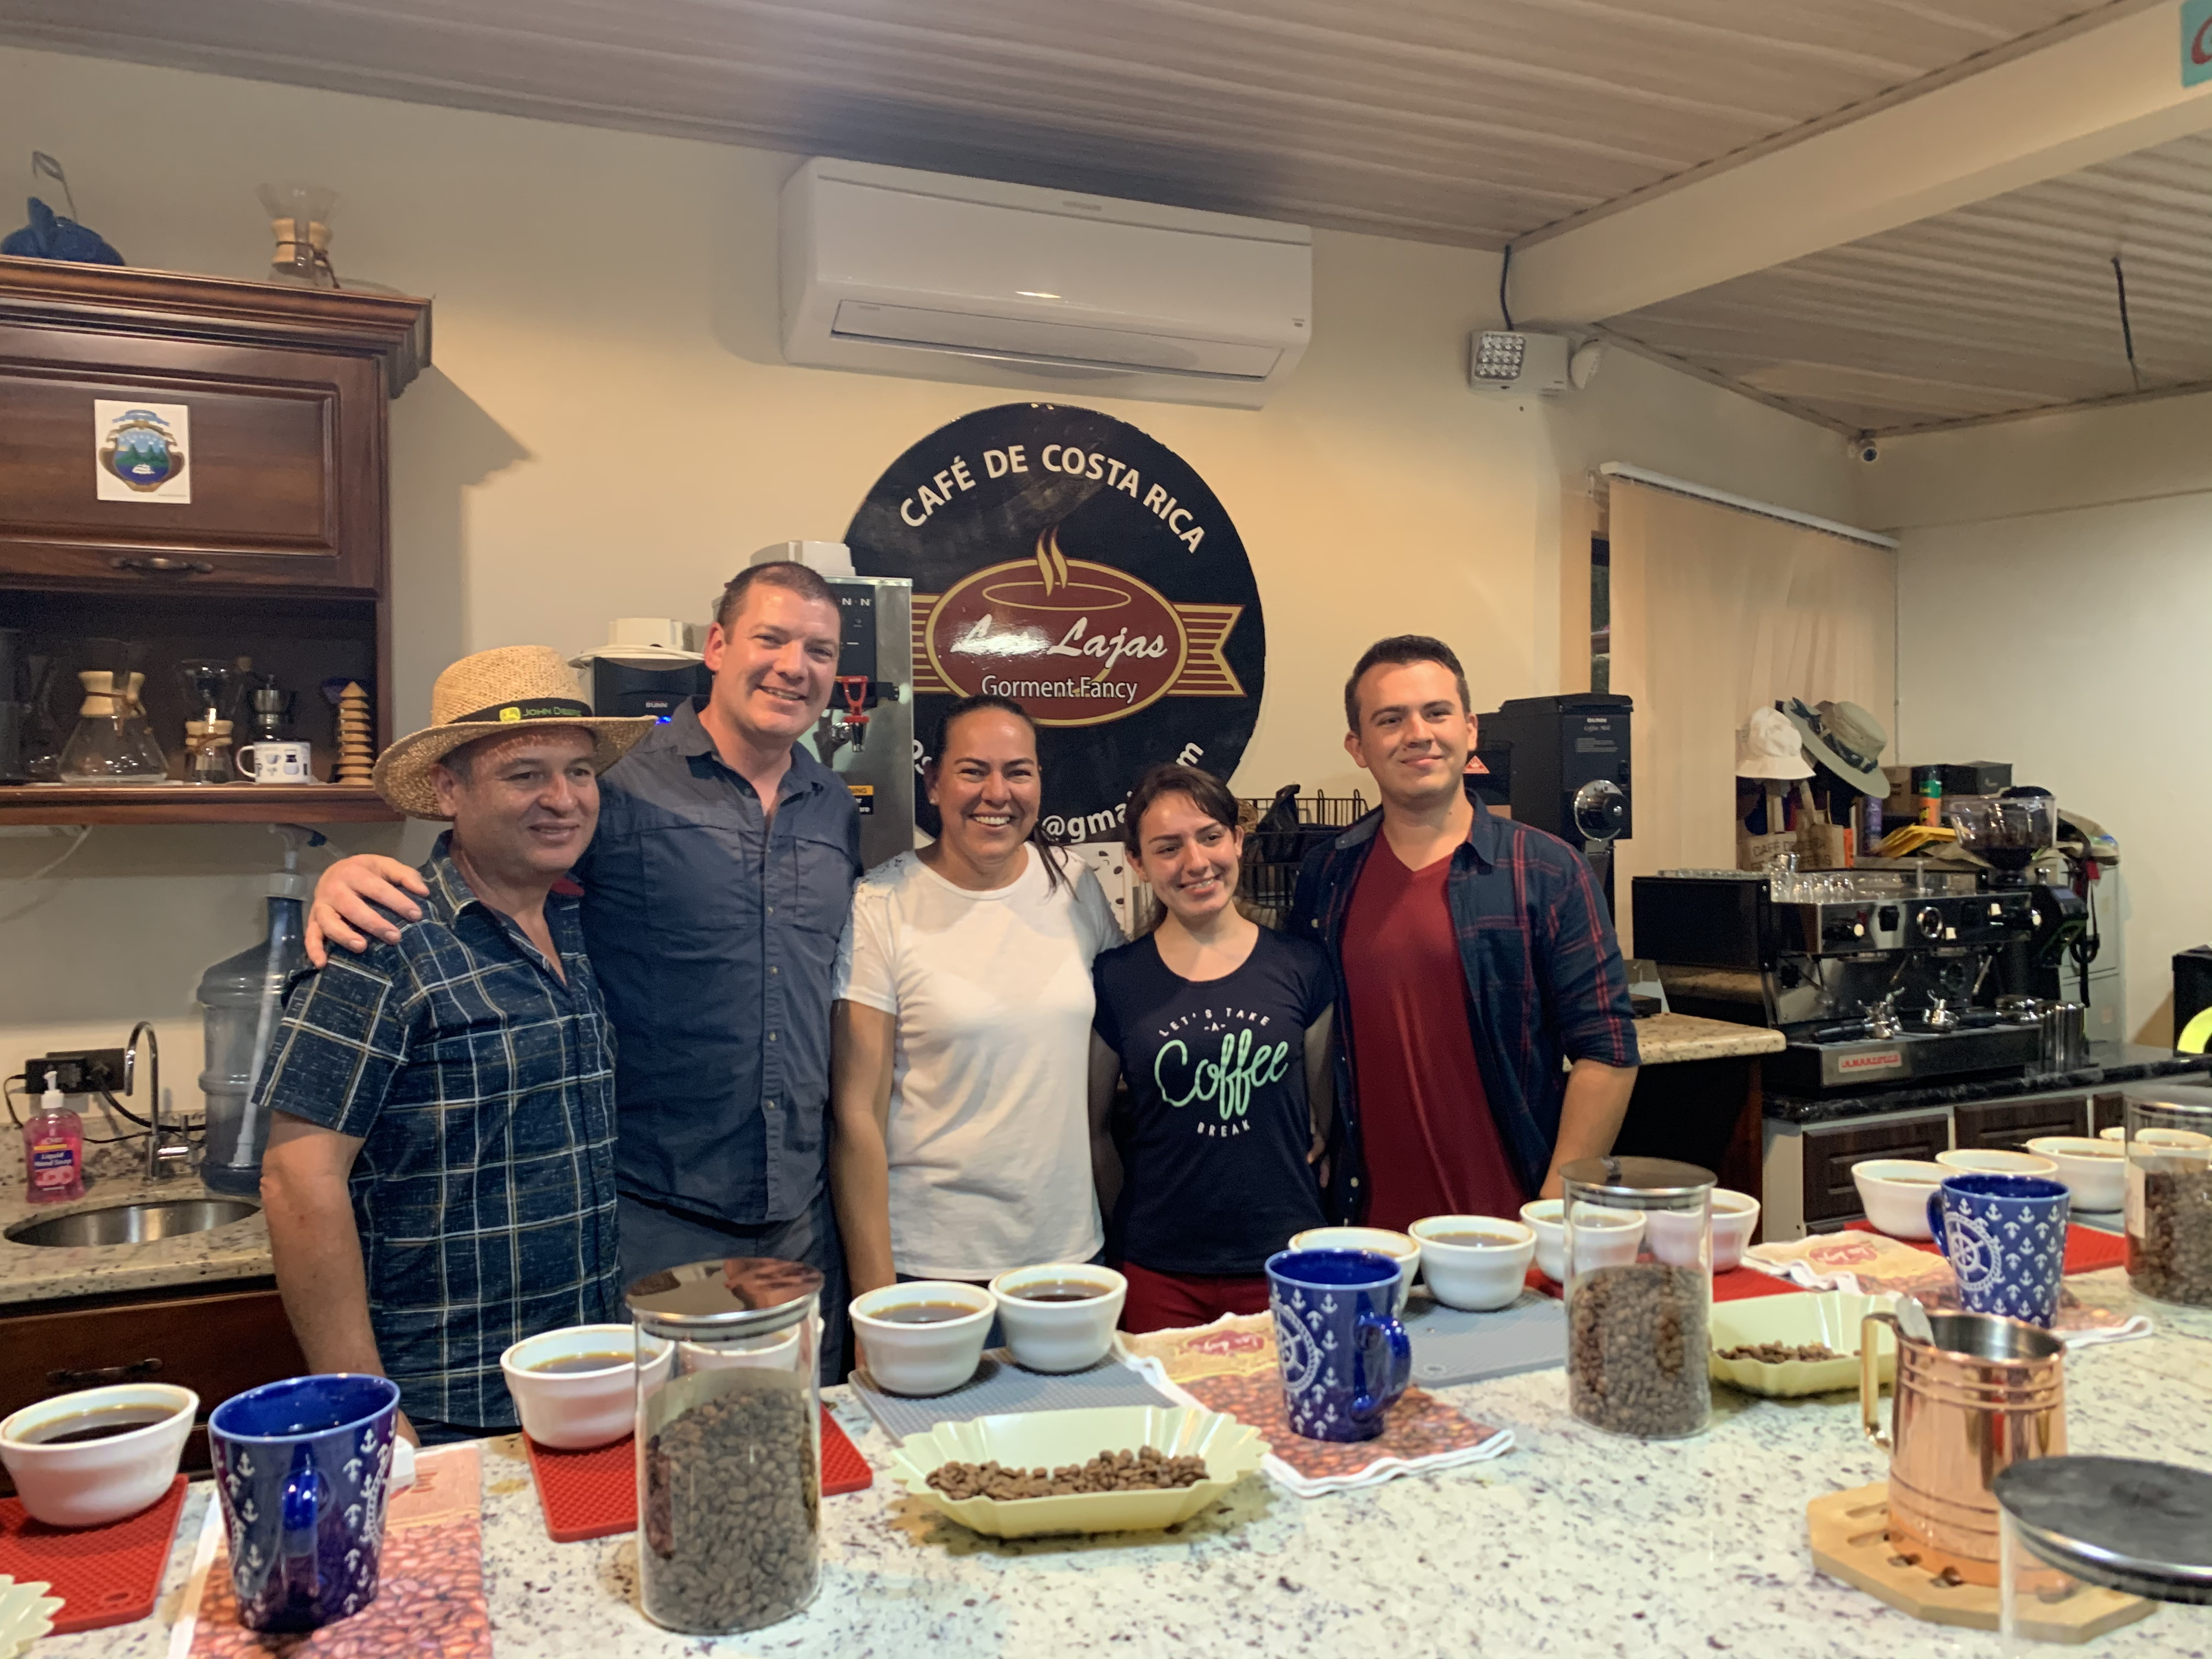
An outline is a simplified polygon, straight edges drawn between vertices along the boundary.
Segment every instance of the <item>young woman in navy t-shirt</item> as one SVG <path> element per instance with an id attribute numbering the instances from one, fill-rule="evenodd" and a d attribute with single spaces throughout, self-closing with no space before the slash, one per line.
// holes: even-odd
<path id="1" fill-rule="evenodd" d="M 1147 772 L 1127 801 L 1124 840 L 1164 910 L 1154 933 L 1097 957 L 1091 1093 L 1094 1165 L 1129 1285 L 1122 1327 L 1133 1332 L 1206 1323 L 1223 1314 L 1266 1312 L 1269 1301 L 1263 1263 L 1297 1231 L 1325 1223 L 1316 1165 L 1325 1143 L 1333 1094 L 1328 1040 L 1334 994 L 1327 957 L 1316 945 L 1257 926 L 1234 908 L 1243 843 L 1235 799 L 1218 779 L 1190 768 L 1164 764 Z M 1127 1077 L 1133 1109 L 1117 1146 L 1108 1124 L 1117 1079 Z"/>

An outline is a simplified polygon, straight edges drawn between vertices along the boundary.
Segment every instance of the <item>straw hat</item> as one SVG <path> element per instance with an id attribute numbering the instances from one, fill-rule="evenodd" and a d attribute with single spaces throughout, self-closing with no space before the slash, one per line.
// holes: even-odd
<path id="1" fill-rule="evenodd" d="M 1798 732 L 1778 708 L 1765 707 L 1753 710 L 1746 726 L 1738 732 L 1735 776 L 1771 780 L 1803 780 L 1814 775 L 1814 767 L 1804 759 Z"/>
<path id="2" fill-rule="evenodd" d="M 1889 784 L 1878 763 L 1887 739 L 1886 730 L 1863 707 L 1849 702 L 1825 702 L 1810 709 L 1801 700 L 1792 699 L 1778 706 L 1800 733 L 1803 747 L 1814 760 L 1863 793 L 1881 798 L 1888 793 Z"/>
<path id="3" fill-rule="evenodd" d="M 578 696 L 574 678 L 555 649 L 545 646 L 518 646 L 482 652 L 456 661 L 440 674 L 433 688 L 431 726 L 394 741 L 376 761 L 372 782 L 389 804 L 414 817 L 443 820 L 429 774 L 431 766 L 455 750 L 487 735 L 514 732 L 520 723 L 540 722 L 585 729 L 594 738 L 593 769 L 603 773 L 658 723 L 653 719 L 594 717 L 588 703 Z"/>

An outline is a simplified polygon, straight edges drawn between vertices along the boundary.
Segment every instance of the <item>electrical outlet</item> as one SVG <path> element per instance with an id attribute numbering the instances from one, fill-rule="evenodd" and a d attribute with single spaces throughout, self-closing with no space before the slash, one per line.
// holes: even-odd
<path id="1" fill-rule="evenodd" d="M 125 1092 L 125 1051 L 120 1048 L 83 1051 L 61 1051 L 25 1061 L 26 1088 L 33 1095 L 44 1091 L 46 1073 L 56 1072 L 58 1085 L 66 1095 L 103 1091 L 112 1093 Z"/>

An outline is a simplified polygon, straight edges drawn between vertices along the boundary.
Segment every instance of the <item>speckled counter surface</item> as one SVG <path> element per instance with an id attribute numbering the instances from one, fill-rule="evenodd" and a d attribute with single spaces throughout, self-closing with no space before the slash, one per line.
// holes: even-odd
<path id="1" fill-rule="evenodd" d="M 1644 1444 L 1608 1437 L 1571 1419 L 1557 1370 L 1444 1391 L 1447 1399 L 1516 1433 L 1518 1446 L 1498 1461 L 1317 1500 L 1297 1500 L 1254 1478 L 1181 1534 L 996 1543 L 939 1520 L 887 1486 L 825 1500 L 822 1590 L 804 1614 L 752 1635 L 710 1643 L 658 1632 L 637 1613 L 632 1539 L 556 1547 L 546 1540 L 524 1461 L 513 1441 L 491 1443 L 486 1464 L 485 1548 L 496 1659 L 715 1654 L 879 1659 L 926 1653 L 1029 1659 L 1073 1654 L 1188 1659 L 1227 1652 L 1423 1659 L 1430 1656 L 1757 1656 L 1759 1659 L 1999 1659 L 1997 1636 L 1918 1624 L 1812 1569 L 1803 1511 L 1809 1498 L 1882 1478 L 1883 1457 L 1860 1437 L 1855 1401 L 1763 1401 L 1716 1389 L 1713 1426 L 1691 1441 Z M 2068 1360 L 2069 1436 L 2075 1450 L 2162 1457 L 2212 1467 L 2212 1315 L 2135 1303 L 2118 1270 L 2074 1282 L 2094 1299 L 2142 1307 L 2160 1324 L 2152 1339 L 2079 1351 Z M 161 1614 L 138 1626 L 44 1643 L 41 1659 L 161 1659 L 209 1490 L 198 1485 L 189 1500 Z M 2081 1651 L 2129 1659 L 2200 1659 L 2212 1650 L 2212 1609 L 2167 1607 Z M 880 1468 L 888 1444 L 872 1426 L 859 1443 Z"/>
<path id="2" fill-rule="evenodd" d="M 1783 1050 L 1787 1042 L 1779 1030 L 1669 1012 L 1635 1021 L 1635 1030 L 1643 1065 L 1650 1066 L 1761 1054 Z"/>
<path id="3" fill-rule="evenodd" d="M 42 1247 L 17 1243 L 5 1236 L 8 1230 L 33 1218 L 131 1201 L 186 1200 L 215 1196 L 198 1179 L 185 1175 L 154 1183 L 143 1176 L 143 1143 L 88 1147 L 88 1190 L 82 1200 L 64 1205 L 31 1205 L 25 1198 L 21 1138 L 11 1134 L 0 1146 L 0 1315 L 21 1310 L 22 1304 L 264 1278 L 273 1272 L 266 1227 L 259 1215 L 200 1233 L 134 1245 L 92 1247 Z"/>

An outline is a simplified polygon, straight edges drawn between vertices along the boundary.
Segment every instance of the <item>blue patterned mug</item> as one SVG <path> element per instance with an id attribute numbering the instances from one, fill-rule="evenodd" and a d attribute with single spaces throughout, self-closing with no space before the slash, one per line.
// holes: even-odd
<path id="1" fill-rule="evenodd" d="M 1294 1432 L 1310 1438 L 1347 1442 L 1376 1438 L 1382 1433 L 1388 1410 L 1402 1395 L 1411 1377 L 1410 1339 L 1393 1312 L 1398 1290 L 1399 1264 L 1373 1251 L 1322 1249 L 1280 1251 L 1266 1262 L 1288 1420 Z"/>
<path id="2" fill-rule="evenodd" d="M 250 1390 L 227 1400 L 209 1419 L 209 1437 L 217 1492 L 225 1522 L 240 1621 L 258 1632 L 305 1632 L 344 1618 L 368 1606 L 375 1597 L 399 1389 L 386 1377 L 332 1373 L 294 1378 Z"/>
<path id="3" fill-rule="evenodd" d="M 2055 1322 L 2058 1307 L 2069 1215 L 2069 1190 L 2059 1182 L 2038 1176 L 1974 1173 L 1949 1176 L 1928 1199 L 1927 1215 L 1934 1243 L 1952 1264 L 1963 1305 L 1968 1311 L 2010 1316 L 2048 1329 Z"/>

